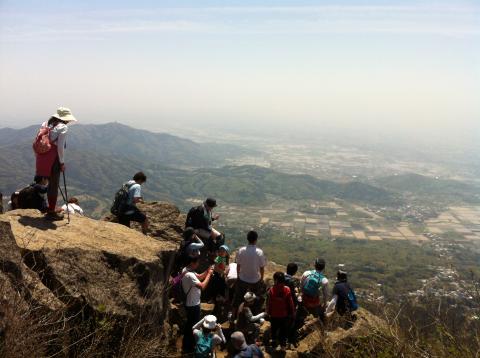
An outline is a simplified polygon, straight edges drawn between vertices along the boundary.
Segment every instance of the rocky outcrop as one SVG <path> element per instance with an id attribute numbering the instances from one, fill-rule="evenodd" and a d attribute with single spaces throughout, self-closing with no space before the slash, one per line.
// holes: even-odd
<path id="1" fill-rule="evenodd" d="M 37 210 L 15 210 L 0 216 L 0 300 L 7 303 L 16 311 L 29 312 L 42 310 L 44 317 L 49 317 L 51 313 L 60 312 L 68 328 L 64 330 L 69 336 L 66 343 L 89 336 L 91 330 L 108 329 L 109 340 L 116 335 L 120 337 L 129 322 L 147 320 L 156 322 L 156 326 L 161 327 L 167 314 L 169 305 L 167 293 L 169 275 L 176 256 L 177 243 L 165 240 L 167 236 L 176 242 L 180 236 L 173 228 L 164 227 L 162 234 L 164 239 L 159 240 L 118 224 L 71 215 L 71 223 L 66 220 L 55 222 L 47 221 Z M 8 328 L 0 326 L 0 355 L 2 342 L 2 333 Z M 7 314 L 0 309 L 0 317 Z M 175 215 L 173 209 L 169 215 Z"/>
<path id="2" fill-rule="evenodd" d="M 186 218 L 175 205 L 165 202 L 149 202 L 138 204 L 139 209 L 147 215 L 149 222 L 149 230 L 148 235 L 160 240 L 171 242 L 180 242 L 182 238 L 181 235 L 182 234 Z M 106 221 L 114 222 L 118 222 L 117 218 L 111 215 L 107 215 L 105 218 Z M 141 231 L 140 225 L 132 222 L 132 228 Z"/>

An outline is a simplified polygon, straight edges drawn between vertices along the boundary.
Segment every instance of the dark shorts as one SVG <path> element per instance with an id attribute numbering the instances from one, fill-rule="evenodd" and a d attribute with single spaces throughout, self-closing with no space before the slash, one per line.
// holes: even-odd
<path id="1" fill-rule="evenodd" d="M 119 223 L 126 226 L 130 227 L 130 222 L 132 221 L 137 222 L 143 224 L 146 220 L 146 215 L 139 210 L 138 208 L 134 207 L 128 210 L 133 212 L 126 214 L 122 214 L 119 218 Z"/>

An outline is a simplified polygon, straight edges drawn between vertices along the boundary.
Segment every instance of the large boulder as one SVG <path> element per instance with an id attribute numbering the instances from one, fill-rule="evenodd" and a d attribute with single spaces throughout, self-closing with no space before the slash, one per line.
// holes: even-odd
<path id="1" fill-rule="evenodd" d="M 71 216 L 71 222 L 63 221 L 53 222 L 47 221 L 37 210 L 18 210 L 4 214 L 2 220 L 3 226 L 9 226 L 19 252 L 23 258 L 23 262 L 34 272 L 44 285 L 64 304 L 81 306 L 111 314 L 130 317 L 164 306 L 164 291 L 174 259 L 176 247 L 174 243 L 159 241 L 138 232 L 117 224 L 94 220 L 77 216 Z"/>
<path id="2" fill-rule="evenodd" d="M 56 222 L 47 221 L 37 210 L 15 210 L 0 216 L 0 356 L 45 356 L 56 355 L 85 356 L 98 350 L 100 356 L 132 356 L 157 355 L 166 348 L 162 337 L 168 333 L 169 326 L 165 323 L 168 315 L 169 303 L 167 294 L 170 272 L 175 260 L 178 238 L 171 242 L 165 239 L 159 240 L 118 224 L 71 215 L 71 223 L 64 220 Z"/>
<path id="3" fill-rule="evenodd" d="M 138 204 L 138 208 L 147 215 L 149 222 L 149 228 L 148 235 L 160 240 L 179 243 L 181 240 L 186 217 L 177 207 L 167 202 L 147 202 Z M 105 221 L 114 222 L 118 222 L 118 218 L 110 214 L 104 218 Z M 141 231 L 141 226 L 136 223 L 132 222 L 132 227 L 138 231 Z"/>

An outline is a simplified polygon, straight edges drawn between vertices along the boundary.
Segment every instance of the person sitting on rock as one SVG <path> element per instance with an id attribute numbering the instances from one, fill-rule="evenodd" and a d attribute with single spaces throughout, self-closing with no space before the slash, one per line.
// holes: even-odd
<path id="1" fill-rule="evenodd" d="M 231 334 L 231 342 L 234 350 L 233 354 L 234 354 L 233 358 L 263 358 L 264 355 L 260 348 L 255 344 L 248 345 L 245 338 L 243 332 L 237 331 Z"/>
<path id="2" fill-rule="evenodd" d="M 265 292 L 264 273 L 267 260 L 262 250 L 256 246 L 258 239 L 258 234 L 254 231 L 250 231 L 247 235 L 248 245 L 239 249 L 237 256 L 236 255 L 238 280 L 237 281 L 233 306 L 238 307 L 243 300 L 244 296 L 247 292 L 254 292 L 259 299 L 253 310 L 255 314 L 263 304 L 263 297 Z M 236 317 L 236 312 L 234 312 L 234 317 Z"/>
<path id="3" fill-rule="evenodd" d="M 199 257 L 189 258 L 188 266 L 183 269 L 182 288 L 186 296 L 185 306 L 186 312 L 186 320 L 184 328 L 183 346 L 183 350 L 185 353 L 189 353 L 193 352 L 194 346 L 194 338 L 192 328 L 200 319 L 201 311 L 201 293 L 207 288 L 213 272 L 213 266 L 201 274 L 195 273 L 199 266 Z"/>
<path id="4" fill-rule="evenodd" d="M 347 322 L 353 321 L 352 313 L 358 309 L 358 305 L 356 301 L 356 297 L 353 290 L 348 282 L 348 277 L 347 272 L 340 270 L 337 273 L 337 280 L 334 286 L 332 294 L 332 299 L 328 304 L 326 310 L 326 316 L 330 317 L 334 314 L 335 310 L 340 316 L 345 317 Z"/>
<path id="5" fill-rule="evenodd" d="M 267 313 L 263 312 L 255 316 L 253 314 L 251 308 L 254 304 L 257 298 L 255 294 L 251 292 L 247 292 L 244 297 L 244 302 L 239 306 L 238 313 L 238 317 L 235 328 L 242 333 L 246 337 L 246 341 L 250 344 L 256 343 L 259 335 L 260 327 L 264 322 L 266 314 Z"/>
<path id="6" fill-rule="evenodd" d="M 47 213 L 48 207 L 47 196 L 49 183 L 49 179 L 50 178 L 36 175 L 33 183 L 23 189 L 12 194 L 11 198 L 12 206 L 12 210 L 19 209 L 36 209 L 43 213 Z"/>
<path id="7" fill-rule="evenodd" d="M 141 191 L 141 187 L 147 180 L 146 176 L 143 172 L 139 172 L 134 175 L 133 179 L 129 181 L 125 184 L 128 189 L 128 198 L 125 207 L 119 215 L 118 219 L 120 224 L 130 227 L 131 221 L 137 222 L 142 225 L 142 231 L 145 235 L 147 232 L 149 223 L 146 215 L 138 209 L 137 204 L 139 203 L 143 203 L 143 199 Z"/>
<path id="8" fill-rule="evenodd" d="M 214 357 L 214 353 L 216 346 L 226 343 L 225 337 L 221 327 L 217 322 L 217 318 L 212 315 L 208 315 L 198 322 L 193 326 L 193 334 L 196 342 L 194 354 L 194 358 L 203 358 Z"/>
<path id="9" fill-rule="evenodd" d="M 286 350 L 286 347 L 289 330 L 294 319 L 295 315 L 295 309 L 290 289 L 285 284 L 285 276 L 283 272 L 276 272 L 273 277 L 274 281 L 274 286 L 269 291 L 267 297 L 267 313 L 270 318 L 271 326 L 271 331 L 272 347 L 276 348 L 277 344 L 280 344 L 282 351 Z"/>
<path id="10" fill-rule="evenodd" d="M 213 214 L 213 209 L 218 206 L 216 200 L 212 198 L 207 198 L 201 206 L 191 208 L 187 215 L 186 223 L 185 226 L 194 228 L 196 234 L 204 241 L 208 252 L 213 260 L 215 253 L 220 246 L 224 244 L 224 240 L 223 235 L 214 228 L 213 227 L 213 222 L 219 219 L 219 214 Z"/>
<path id="11" fill-rule="evenodd" d="M 302 306 L 309 312 L 320 318 L 323 323 L 324 319 L 324 315 L 328 292 L 328 279 L 325 277 L 323 272 L 325 268 L 326 264 L 324 259 L 317 258 L 315 261 L 315 269 L 307 271 L 302 275 L 301 283 L 302 299 Z M 319 299 L 321 294 L 323 300 Z"/>
<path id="12" fill-rule="evenodd" d="M 63 212 L 67 212 L 68 209 L 69 213 L 70 214 L 82 216 L 84 215 L 83 209 L 79 206 L 79 201 L 76 197 L 72 197 L 68 199 L 68 205 L 66 204 L 65 203 L 62 207 Z"/>

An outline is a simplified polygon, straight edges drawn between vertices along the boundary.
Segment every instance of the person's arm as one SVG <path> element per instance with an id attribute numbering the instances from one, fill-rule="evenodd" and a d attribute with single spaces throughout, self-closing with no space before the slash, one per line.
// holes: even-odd
<path id="1" fill-rule="evenodd" d="M 207 288 L 208 285 L 212 275 L 213 270 L 209 269 L 205 278 L 203 281 L 204 282 L 198 282 L 196 285 L 197 287 L 203 291 Z"/>
<path id="2" fill-rule="evenodd" d="M 192 327 L 193 330 L 200 329 L 205 319 L 205 317 L 203 318 Z"/>
<path id="3" fill-rule="evenodd" d="M 286 296 L 288 309 L 291 317 L 294 317 L 296 312 L 295 313 L 295 308 L 291 292 L 290 293 L 290 289 L 288 289 L 288 293 Z"/>
<path id="4" fill-rule="evenodd" d="M 328 295 L 328 280 L 325 278 L 322 282 L 322 289 L 323 299 L 325 304 L 327 303 Z"/>
<path id="5" fill-rule="evenodd" d="M 215 344 L 216 345 L 223 344 L 221 343 L 226 343 L 226 340 L 222 329 L 220 325 L 218 324 L 217 323 L 217 328 L 216 333 L 214 337 L 214 339 L 217 338 Z"/>
<path id="6" fill-rule="evenodd" d="M 263 267 L 261 267 L 260 270 L 261 279 L 262 281 L 264 280 L 265 268 Z"/>
<path id="7" fill-rule="evenodd" d="M 338 295 L 334 294 L 336 295 L 333 295 L 332 299 L 328 304 L 325 311 L 325 312 L 328 316 L 329 314 L 334 312 L 336 305 L 336 304 L 338 300 Z"/>
<path id="8" fill-rule="evenodd" d="M 253 316 L 253 314 L 250 308 L 246 308 L 246 312 L 245 317 L 246 315 L 247 320 L 254 323 L 259 321 L 265 317 L 266 315 L 265 311 L 255 316 Z"/>
<path id="9" fill-rule="evenodd" d="M 64 154 L 66 141 L 66 137 L 68 130 L 68 126 L 59 124 L 55 129 L 56 130 L 58 135 L 56 143 L 59 161 L 61 166 L 64 167 Z"/>
<path id="10" fill-rule="evenodd" d="M 189 245 L 189 246 L 191 249 L 192 250 L 200 250 L 205 246 L 203 242 L 199 237 L 195 235 L 194 237 L 197 242 L 191 242 Z"/>
<path id="11" fill-rule="evenodd" d="M 134 192 L 133 197 L 133 203 L 135 204 L 139 203 L 143 203 L 143 200 L 141 192 L 141 185 L 137 184 L 135 184 Z"/>
<path id="12" fill-rule="evenodd" d="M 270 317 L 271 313 L 271 300 L 270 296 L 271 294 L 271 290 L 269 290 L 267 294 L 266 311 L 266 312 Z"/>

